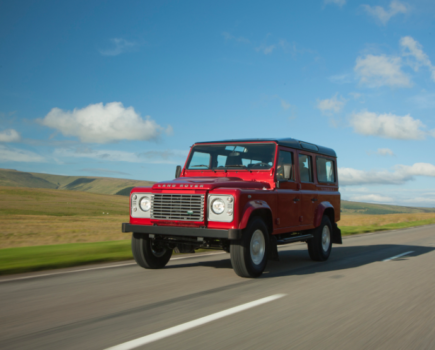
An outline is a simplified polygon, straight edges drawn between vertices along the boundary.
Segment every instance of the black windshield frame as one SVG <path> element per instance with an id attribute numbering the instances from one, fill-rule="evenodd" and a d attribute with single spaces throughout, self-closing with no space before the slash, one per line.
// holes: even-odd
<path id="1" fill-rule="evenodd" d="M 267 142 L 261 142 L 259 143 L 227 143 L 205 144 L 197 144 L 192 147 L 189 157 L 186 163 L 186 171 L 199 170 L 203 171 L 205 170 L 220 171 L 218 170 L 228 171 L 232 170 L 237 171 L 243 170 L 250 171 L 256 171 L 263 170 L 270 171 L 274 166 L 277 143 Z M 202 158 L 199 154 L 199 159 L 195 159 L 196 164 L 191 164 L 196 153 L 203 153 Z M 225 164 L 221 163 L 225 160 Z"/>

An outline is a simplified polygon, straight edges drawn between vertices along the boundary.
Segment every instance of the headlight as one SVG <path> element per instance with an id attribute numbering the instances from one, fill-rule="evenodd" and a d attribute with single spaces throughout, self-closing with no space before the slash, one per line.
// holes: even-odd
<path id="1" fill-rule="evenodd" d="M 223 213 L 225 209 L 225 204 L 223 200 L 219 198 L 217 199 L 215 199 L 212 203 L 211 208 L 214 213 L 219 215 Z"/>
<path id="2" fill-rule="evenodd" d="M 150 210 L 151 206 L 151 201 L 149 197 L 143 197 L 140 201 L 139 205 L 141 209 L 141 210 L 145 212 Z"/>

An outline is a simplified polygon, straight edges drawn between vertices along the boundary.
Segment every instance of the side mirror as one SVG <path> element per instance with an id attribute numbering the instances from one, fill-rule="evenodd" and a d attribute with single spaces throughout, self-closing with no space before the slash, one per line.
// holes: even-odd
<path id="1" fill-rule="evenodd" d="M 179 165 L 176 167 L 175 178 L 179 178 L 181 174 L 181 171 L 182 169 L 180 165 Z"/>
<path id="2" fill-rule="evenodd" d="M 284 178 L 286 179 L 290 179 L 291 171 L 291 164 L 285 164 L 283 165 L 284 171 Z"/>

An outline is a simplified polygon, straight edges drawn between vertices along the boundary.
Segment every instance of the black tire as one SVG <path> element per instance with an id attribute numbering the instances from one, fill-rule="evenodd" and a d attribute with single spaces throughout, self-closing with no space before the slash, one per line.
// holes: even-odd
<path id="1" fill-rule="evenodd" d="M 244 228 L 242 239 L 237 241 L 231 241 L 230 252 L 232 266 L 236 274 L 241 277 L 253 278 L 260 276 L 263 272 L 267 264 L 269 247 L 269 235 L 267 227 L 263 220 L 258 217 L 254 217 L 249 223 L 245 230 Z M 253 251 L 251 255 L 251 241 L 254 235 L 255 234 L 253 244 L 256 242 L 255 246 L 253 245 Z"/>
<path id="2" fill-rule="evenodd" d="M 171 257 L 172 253 L 172 249 L 155 246 L 152 240 L 147 237 L 133 232 L 132 239 L 132 250 L 133 256 L 138 265 L 144 268 L 149 269 L 157 269 L 165 267 Z"/>
<path id="3" fill-rule="evenodd" d="M 320 226 L 312 230 L 314 237 L 307 241 L 309 256 L 314 261 L 326 261 L 329 257 L 331 251 L 332 243 L 332 226 L 330 220 L 327 216 L 323 216 L 322 221 Z"/>

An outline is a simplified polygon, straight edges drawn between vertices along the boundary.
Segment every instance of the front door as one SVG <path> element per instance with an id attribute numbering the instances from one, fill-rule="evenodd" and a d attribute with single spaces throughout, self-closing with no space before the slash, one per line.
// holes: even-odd
<path id="1" fill-rule="evenodd" d="M 278 192 L 278 212 L 277 219 L 275 223 L 278 232 L 283 233 L 297 230 L 300 224 L 299 219 L 301 208 L 301 197 L 298 189 L 298 185 L 295 180 L 295 172 L 294 152 L 293 152 L 282 147 L 279 148 L 278 160 L 276 170 L 276 180 L 279 187 L 275 190 Z M 290 172 L 289 174 L 284 174 L 284 165 L 289 166 L 290 164 Z M 288 179 L 284 176 L 288 175 Z"/>

